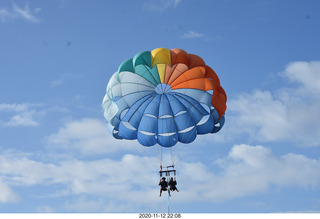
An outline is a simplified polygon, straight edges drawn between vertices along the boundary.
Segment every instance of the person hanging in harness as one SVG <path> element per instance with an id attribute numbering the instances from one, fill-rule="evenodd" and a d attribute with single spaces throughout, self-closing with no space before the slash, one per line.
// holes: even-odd
<path id="1" fill-rule="evenodd" d="M 172 176 L 169 182 L 170 190 L 171 192 L 172 190 L 172 192 L 176 190 L 178 193 L 179 191 L 176 186 L 177 184 L 176 180 L 173 180 Z"/>
<path id="2" fill-rule="evenodd" d="M 170 189 L 169 191 L 168 188 L 168 184 L 165 177 L 162 177 L 162 181 L 159 182 L 159 186 L 161 186 L 160 189 L 160 196 L 161 198 L 162 191 L 167 191 L 168 190 L 169 197 L 170 195 L 171 197 L 170 193 Z"/>

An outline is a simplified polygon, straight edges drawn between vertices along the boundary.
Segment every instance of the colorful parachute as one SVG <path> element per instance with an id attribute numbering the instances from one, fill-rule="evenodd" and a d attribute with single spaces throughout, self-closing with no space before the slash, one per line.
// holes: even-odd
<path id="1" fill-rule="evenodd" d="M 178 141 L 182 143 L 192 143 L 198 134 L 216 133 L 221 129 L 224 124 L 224 114 L 226 110 L 226 103 L 227 99 L 226 94 L 221 86 L 217 75 L 198 55 L 190 54 L 180 49 L 172 49 L 158 48 L 151 51 L 142 52 L 125 61 L 120 65 L 118 71 L 110 78 L 102 105 L 109 128 L 114 137 L 118 139 L 137 139 L 143 146 L 151 146 L 157 144 L 166 147 L 170 147 L 176 144 Z"/>

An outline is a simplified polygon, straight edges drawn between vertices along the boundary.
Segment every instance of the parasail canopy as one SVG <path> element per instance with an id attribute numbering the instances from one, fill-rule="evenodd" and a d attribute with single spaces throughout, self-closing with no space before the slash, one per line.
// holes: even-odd
<path id="1" fill-rule="evenodd" d="M 227 97 L 224 90 L 220 85 L 220 81 L 216 73 L 198 56 L 193 54 L 189 54 L 183 50 L 179 49 L 174 49 L 158 48 L 151 51 L 144 51 L 125 61 L 120 65 L 117 72 L 113 74 L 107 86 L 106 92 L 102 104 L 104 115 L 108 123 L 109 129 L 113 136 L 118 139 L 138 140 L 141 145 L 148 146 L 158 144 L 165 147 L 170 147 L 174 145 L 178 142 L 185 143 L 192 143 L 198 134 L 216 133 L 223 127 L 225 119 L 224 114 L 226 110 L 226 105 Z"/>

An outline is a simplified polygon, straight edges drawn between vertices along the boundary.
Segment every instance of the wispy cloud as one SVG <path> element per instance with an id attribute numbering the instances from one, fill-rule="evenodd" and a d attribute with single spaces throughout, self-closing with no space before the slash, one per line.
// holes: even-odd
<path id="1" fill-rule="evenodd" d="M 149 11 L 158 12 L 162 12 L 168 9 L 177 7 L 181 0 L 146 0 L 143 5 L 143 9 Z"/>
<path id="2" fill-rule="evenodd" d="M 8 8 L 2 7 L 4 8 L 0 8 L 0 19 L 3 23 L 9 20 L 21 19 L 32 23 L 39 23 L 40 21 L 40 19 L 36 17 L 36 14 L 41 11 L 41 8 L 37 8 L 31 9 L 30 8 L 28 4 L 25 4 L 24 7 L 21 7 L 14 3 L 13 3 L 11 8 L 10 9 Z"/>
<path id="3" fill-rule="evenodd" d="M 44 114 L 44 113 L 45 112 L 36 110 L 35 107 L 38 105 L 25 103 L 23 104 L 13 104 L 1 103 L 0 106 L 0 113 L 4 113 L 4 114 L 8 115 L 9 119 L 8 120 L 3 122 L 3 126 L 6 127 L 25 127 L 29 126 L 34 127 L 39 125 L 39 122 L 35 119 L 38 117 Z"/>
<path id="4" fill-rule="evenodd" d="M 80 77 L 80 76 L 75 74 L 71 74 L 67 73 L 69 74 L 64 74 L 62 75 L 58 78 L 54 80 L 53 80 L 49 83 L 50 87 L 55 87 L 59 86 L 63 84 L 69 80 L 75 79 Z"/>
<path id="5" fill-rule="evenodd" d="M 181 37 L 184 39 L 200 39 L 206 42 L 216 41 L 220 41 L 224 38 L 223 37 L 219 35 L 213 36 L 209 36 L 203 33 L 196 31 L 190 30 L 188 31 L 184 33 L 183 33 Z"/>
<path id="6" fill-rule="evenodd" d="M 33 116 L 34 112 L 23 112 L 23 113 L 16 115 L 12 116 L 8 122 L 6 122 L 5 126 L 11 127 L 26 126 L 38 126 L 39 124 L 38 122 L 34 120 Z"/>
<path id="7" fill-rule="evenodd" d="M 29 108 L 28 104 L 13 104 L 1 103 L 0 106 L 0 111 L 5 111 L 9 112 L 11 111 L 15 112 L 19 112 L 27 110 Z"/>
<path id="8" fill-rule="evenodd" d="M 201 38 L 204 37 L 204 34 L 200 33 L 196 31 L 192 31 L 190 30 L 188 31 L 182 35 L 182 38 L 189 39 Z"/>

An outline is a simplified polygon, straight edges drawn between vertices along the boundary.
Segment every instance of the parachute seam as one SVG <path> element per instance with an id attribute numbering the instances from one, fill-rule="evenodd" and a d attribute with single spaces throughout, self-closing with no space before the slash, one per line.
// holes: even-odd
<path id="1" fill-rule="evenodd" d="M 172 104 L 169 104 L 170 109 L 171 111 L 171 113 L 173 116 L 172 120 L 173 119 L 172 127 L 171 127 L 173 131 L 173 126 L 176 125 L 175 119 L 173 118 L 175 118 L 173 112 L 171 105 Z M 169 103 L 170 103 L 169 98 L 168 100 L 167 94 L 162 95 L 167 99 Z M 170 149 L 172 147 L 171 145 Z M 173 143 L 172 141 L 171 144 Z"/>
<path id="2" fill-rule="evenodd" d="M 157 80 L 153 74 L 152 72 L 153 66 L 152 68 L 147 65 L 142 65 L 145 67 L 146 71 L 144 71 L 144 73 L 142 75 L 138 74 L 135 72 L 136 74 L 142 76 L 143 78 L 143 76 L 147 71 L 149 73 L 157 84 L 159 84 Z M 153 83 L 149 81 L 149 80 L 145 78 L 146 80 L 153 84 Z M 156 69 L 158 73 L 158 69 L 156 65 Z M 160 77 L 159 79 L 160 83 L 161 83 Z M 150 68 L 147 68 L 148 67 Z"/>
<path id="3" fill-rule="evenodd" d="M 155 94 L 153 97 L 153 98 L 152 102 L 151 100 L 150 103 L 148 103 L 147 107 L 146 105 L 146 110 L 148 107 L 153 101 L 156 96 Z M 158 129 L 158 117 L 156 120 L 157 126 L 156 125 L 157 129 L 155 134 L 157 135 Z M 138 130 L 136 131 L 139 131 L 140 124 L 139 122 Z M 148 122 L 149 126 L 150 127 L 151 127 L 150 122 Z M 158 112 L 159 110 L 157 112 L 157 118 L 158 116 Z M 150 145 L 150 141 L 148 139 L 148 141 Z M 145 112 L 144 110 L 143 114 Z M 159 106 L 157 107 L 159 108 Z"/>
<path id="4" fill-rule="evenodd" d="M 173 73 L 176 69 L 178 64 L 177 64 L 172 67 L 174 67 L 167 81 L 168 82 L 169 82 L 171 77 L 173 74 Z M 166 75 L 166 72 L 165 73 Z"/>
<path id="5" fill-rule="evenodd" d="M 202 116 L 204 116 L 201 111 L 200 111 L 188 100 L 182 96 L 180 95 L 182 94 L 174 93 L 174 95 L 176 95 L 180 97 L 192 105 L 192 107 L 196 109 Z"/>
<path id="6" fill-rule="evenodd" d="M 174 96 L 176 95 L 170 95 L 174 98 L 182 105 L 186 108 L 187 108 L 179 99 Z M 191 120 L 193 124 L 195 124 L 196 125 L 192 118 L 191 119 L 191 115 L 190 114 L 189 120 Z M 174 114 L 174 120 L 176 118 Z M 174 94 L 175 94 L 175 93 L 174 92 Z M 171 108 L 171 105 L 170 106 Z M 195 108 L 195 107 L 194 106 L 194 108 Z M 179 112 L 180 112 L 180 111 L 179 110 Z"/>
<path id="7" fill-rule="evenodd" d="M 154 98 L 154 94 L 150 94 L 149 93 L 150 97 L 146 98 L 147 99 L 143 101 L 132 114 L 129 119 L 128 121 L 129 123 L 132 118 L 134 114 L 135 116 L 135 114 L 144 103 L 151 98 Z M 153 100 L 149 101 L 152 102 L 152 101 Z M 148 106 L 150 104 L 149 102 Z M 132 104 L 131 108 L 133 106 Z"/>

